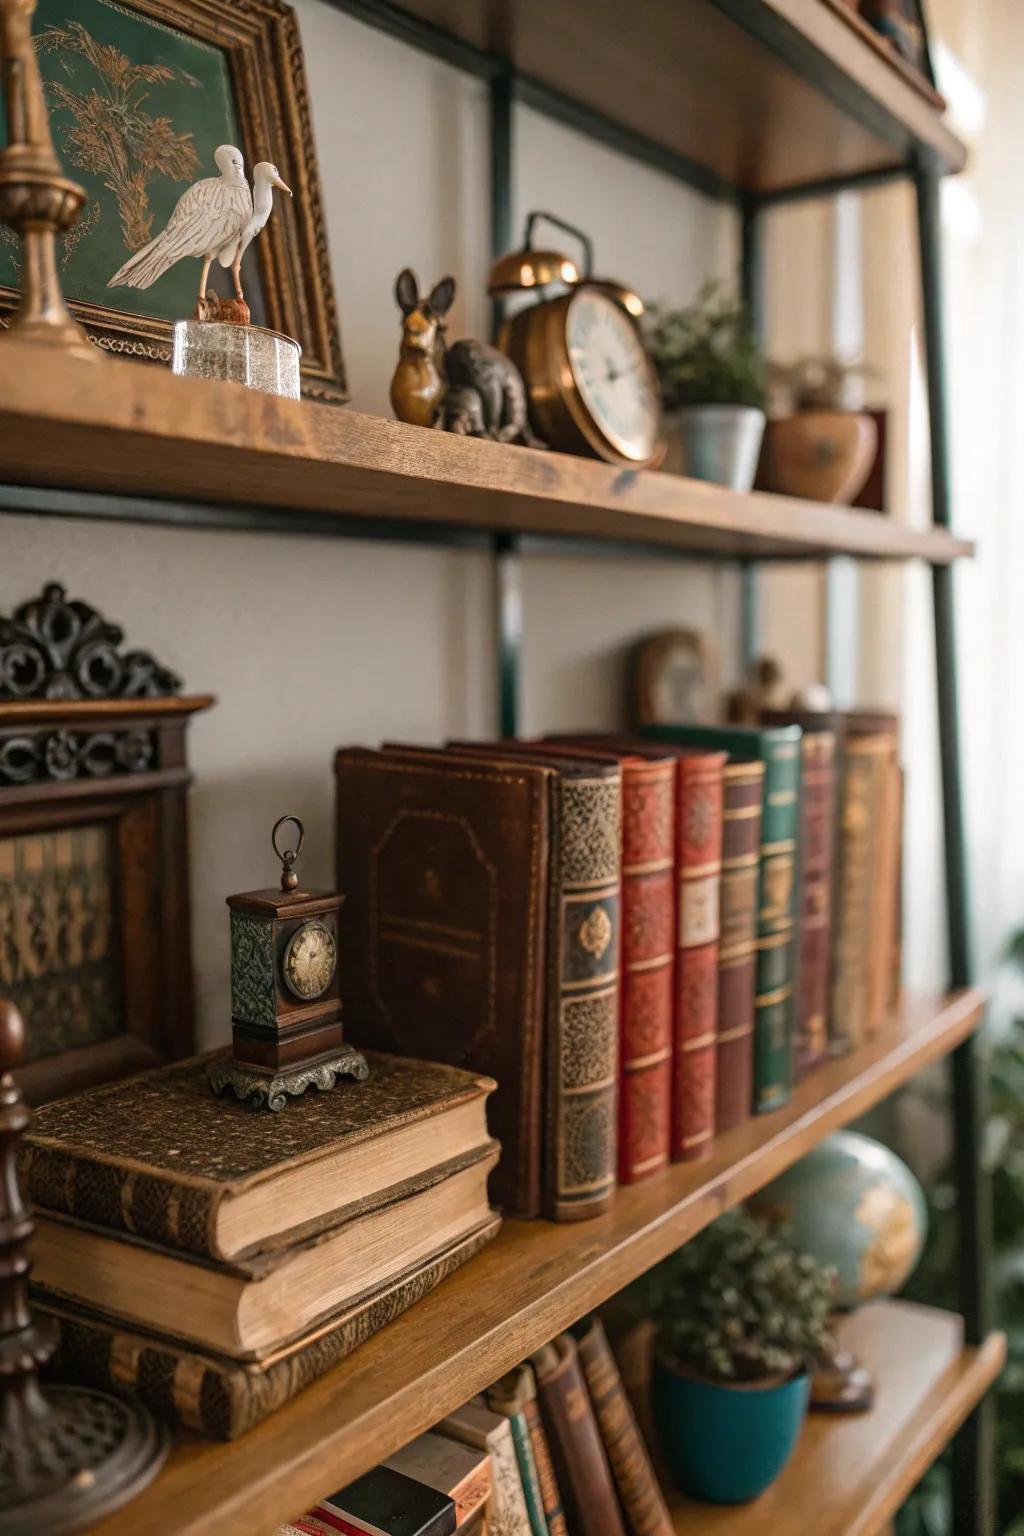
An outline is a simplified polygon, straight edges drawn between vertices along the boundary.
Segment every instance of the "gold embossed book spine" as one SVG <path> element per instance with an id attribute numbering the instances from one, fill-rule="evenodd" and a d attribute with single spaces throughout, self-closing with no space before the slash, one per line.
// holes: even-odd
<path id="1" fill-rule="evenodd" d="M 753 1054 L 757 952 L 758 893 L 764 770 L 763 762 L 727 763 L 723 780 L 723 831 L 715 1099 L 716 1133 L 733 1129 L 750 1116 L 753 1098 Z"/>
<path id="2" fill-rule="evenodd" d="M 802 741 L 802 818 L 800 863 L 798 980 L 799 984 L 796 1009 L 795 1064 L 797 1078 L 806 1074 L 826 1057 L 828 1050 L 828 1008 L 829 998 L 832 858 L 835 816 L 835 736 L 829 731 L 805 731 Z"/>

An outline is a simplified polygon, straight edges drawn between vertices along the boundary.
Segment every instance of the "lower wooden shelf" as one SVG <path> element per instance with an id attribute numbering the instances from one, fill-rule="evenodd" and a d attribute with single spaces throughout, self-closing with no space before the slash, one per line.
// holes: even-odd
<path id="1" fill-rule="evenodd" d="M 946 996 L 908 996 L 874 1041 L 822 1067 L 798 1087 L 786 1108 L 748 1122 L 718 1139 L 711 1156 L 699 1163 L 677 1164 L 641 1184 L 622 1189 L 606 1216 L 577 1224 L 507 1221 L 497 1239 L 453 1277 L 280 1411 L 234 1444 L 218 1445 L 182 1438 L 158 1479 L 125 1509 L 94 1529 L 110 1536 L 200 1536 L 260 1536 L 311 1506 L 318 1498 L 362 1474 L 690 1238 L 723 1210 L 742 1201 L 831 1132 L 856 1118 L 929 1063 L 949 1053 L 977 1027 L 984 1007 L 981 992 L 967 989 Z"/>
<path id="2" fill-rule="evenodd" d="M 922 1475 L 999 1374 L 1006 1356 L 1006 1336 L 993 1332 L 980 1347 L 964 1347 L 960 1317 L 899 1301 L 869 1305 L 847 1320 L 840 1330 L 843 1340 L 872 1370 L 876 1379 L 876 1404 L 865 1414 L 839 1416 L 810 1414 L 794 1457 L 774 1486 L 750 1505 L 714 1506 L 680 1499 L 673 1514 L 677 1536 L 779 1536 L 812 1529 L 816 1536 L 876 1536 L 899 1508 Z"/>

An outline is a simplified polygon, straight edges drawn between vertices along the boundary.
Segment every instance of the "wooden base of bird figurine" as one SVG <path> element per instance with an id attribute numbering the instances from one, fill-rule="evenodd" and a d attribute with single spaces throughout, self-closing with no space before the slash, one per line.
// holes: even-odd
<path id="1" fill-rule="evenodd" d="M 245 300 L 240 298 L 228 299 L 209 291 L 203 296 L 198 298 L 192 318 L 198 322 L 213 322 L 249 326 L 251 322 L 251 312 Z"/>
<path id="2" fill-rule="evenodd" d="M 151 1481 L 166 1457 L 170 1437 L 140 1402 L 85 1388 L 40 1384 L 38 1373 L 54 1354 L 56 1339 L 52 1324 L 34 1319 L 28 1303 L 29 1251 L 34 1225 L 19 1186 L 16 1151 L 31 1117 L 12 1075 L 22 1056 L 25 1025 L 14 1006 L 0 1001 L 0 1424 L 3 1430 L 0 1457 L 0 1536 L 24 1536 L 25 1531 L 70 1532 L 88 1526 L 123 1505 Z"/>

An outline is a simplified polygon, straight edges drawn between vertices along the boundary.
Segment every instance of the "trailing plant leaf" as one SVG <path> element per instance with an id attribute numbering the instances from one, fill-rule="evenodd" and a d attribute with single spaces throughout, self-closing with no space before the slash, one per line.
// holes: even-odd
<path id="1" fill-rule="evenodd" d="M 721 1381 L 753 1381 L 788 1376 L 810 1364 L 828 1340 L 828 1324 L 836 1277 L 810 1256 L 794 1251 L 785 1228 L 772 1227 L 742 1211 L 728 1213 L 695 1237 L 660 1272 L 661 1296 L 655 1312 L 658 1352 L 667 1363 Z"/>
<path id="2" fill-rule="evenodd" d="M 746 307 L 729 299 L 713 281 L 703 286 L 694 304 L 684 309 L 666 309 L 655 304 L 648 305 L 645 323 L 646 341 L 659 377 L 666 410 L 701 404 L 747 405 L 764 409 L 766 394 L 764 363 Z"/>

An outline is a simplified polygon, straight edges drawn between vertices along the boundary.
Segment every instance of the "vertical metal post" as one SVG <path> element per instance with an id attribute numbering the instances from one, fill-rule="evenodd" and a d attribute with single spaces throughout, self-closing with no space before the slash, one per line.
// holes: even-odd
<path id="1" fill-rule="evenodd" d="M 513 95 L 513 76 L 507 67 L 496 72 L 490 79 L 490 238 L 492 259 L 509 250 L 513 244 L 512 218 Z M 492 340 L 496 342 L 504 314 L 504 300 L 494 299 L 491 308 L 491 324 Z"/>
<path id="2" fill-rule="evenodd" d="M 514 737 L 518 731 L 518 698 L 519 670 L 522 635 L 522 604 L 521 559 L 516 536 L 501 534 L 495 538 L 495 568 L 497 635 L 499 670 L 499 729 L 501 737 Z"/>
<path id="3" fill-rule="evenodd" d="M 971 978 L 967 874 L 959 748 L 959 725 L 952 569 L 947 565 L 933 567 L 933 586 L 938 717 L 941 760 L 950 982 L 955 987 L 967 985 Z M 984 1338 L 990 1323 L 988 1280 L 991 1228 L 988 1182 L 980 1169 L 984 1098 L 975 1043 L 970 1038 L 953 1053 L 951 1065 L 959 1237 L 959 1299 L 964 1318 L 966 1342 L 977 1345 Z M 950 470 L 945 376 L 939 178 L 932 166 L 919 162 L 914 167 L 920 253 L 924 336 L 930 428 L 933 520 L 948 528 L 951 520 Z M 954 1441 L 954 1530 L 957 1536 L 987 1536 L 994 1528 L 993 1467 L 993 1422 L 990 1403 L 980 1404 Z"/>
<path id="4" fill-rule="evenodd" d="M 522 583 L 521 556 L 515 535 L 499 534 L 494 540 L 499 733 L 504 738 L 518 733 L 519 678 L 522 635 Z M 495 72 L 490 81 L 490 233 L 492 257 L 497 257 L 512 246 L 513 75 L 507 68 Z M 492 340 L 497 340 L 503 317 L 503 302 L 492 301 Z"/>
<path id="5" fill-rule="evenodd" d="M 765 278 L 763 248 L 763 211 L 757 199 L 745 193 L 740 201 L 741 233 L 741 293 L 749 313 L 754 334 L 763 344 L 765 331 Z M 756 657 L 759 649 L 759 625 L 757 567 L 753 561 L 745 560 L 741 563 L 741 660 L 744 673 Z"/>

